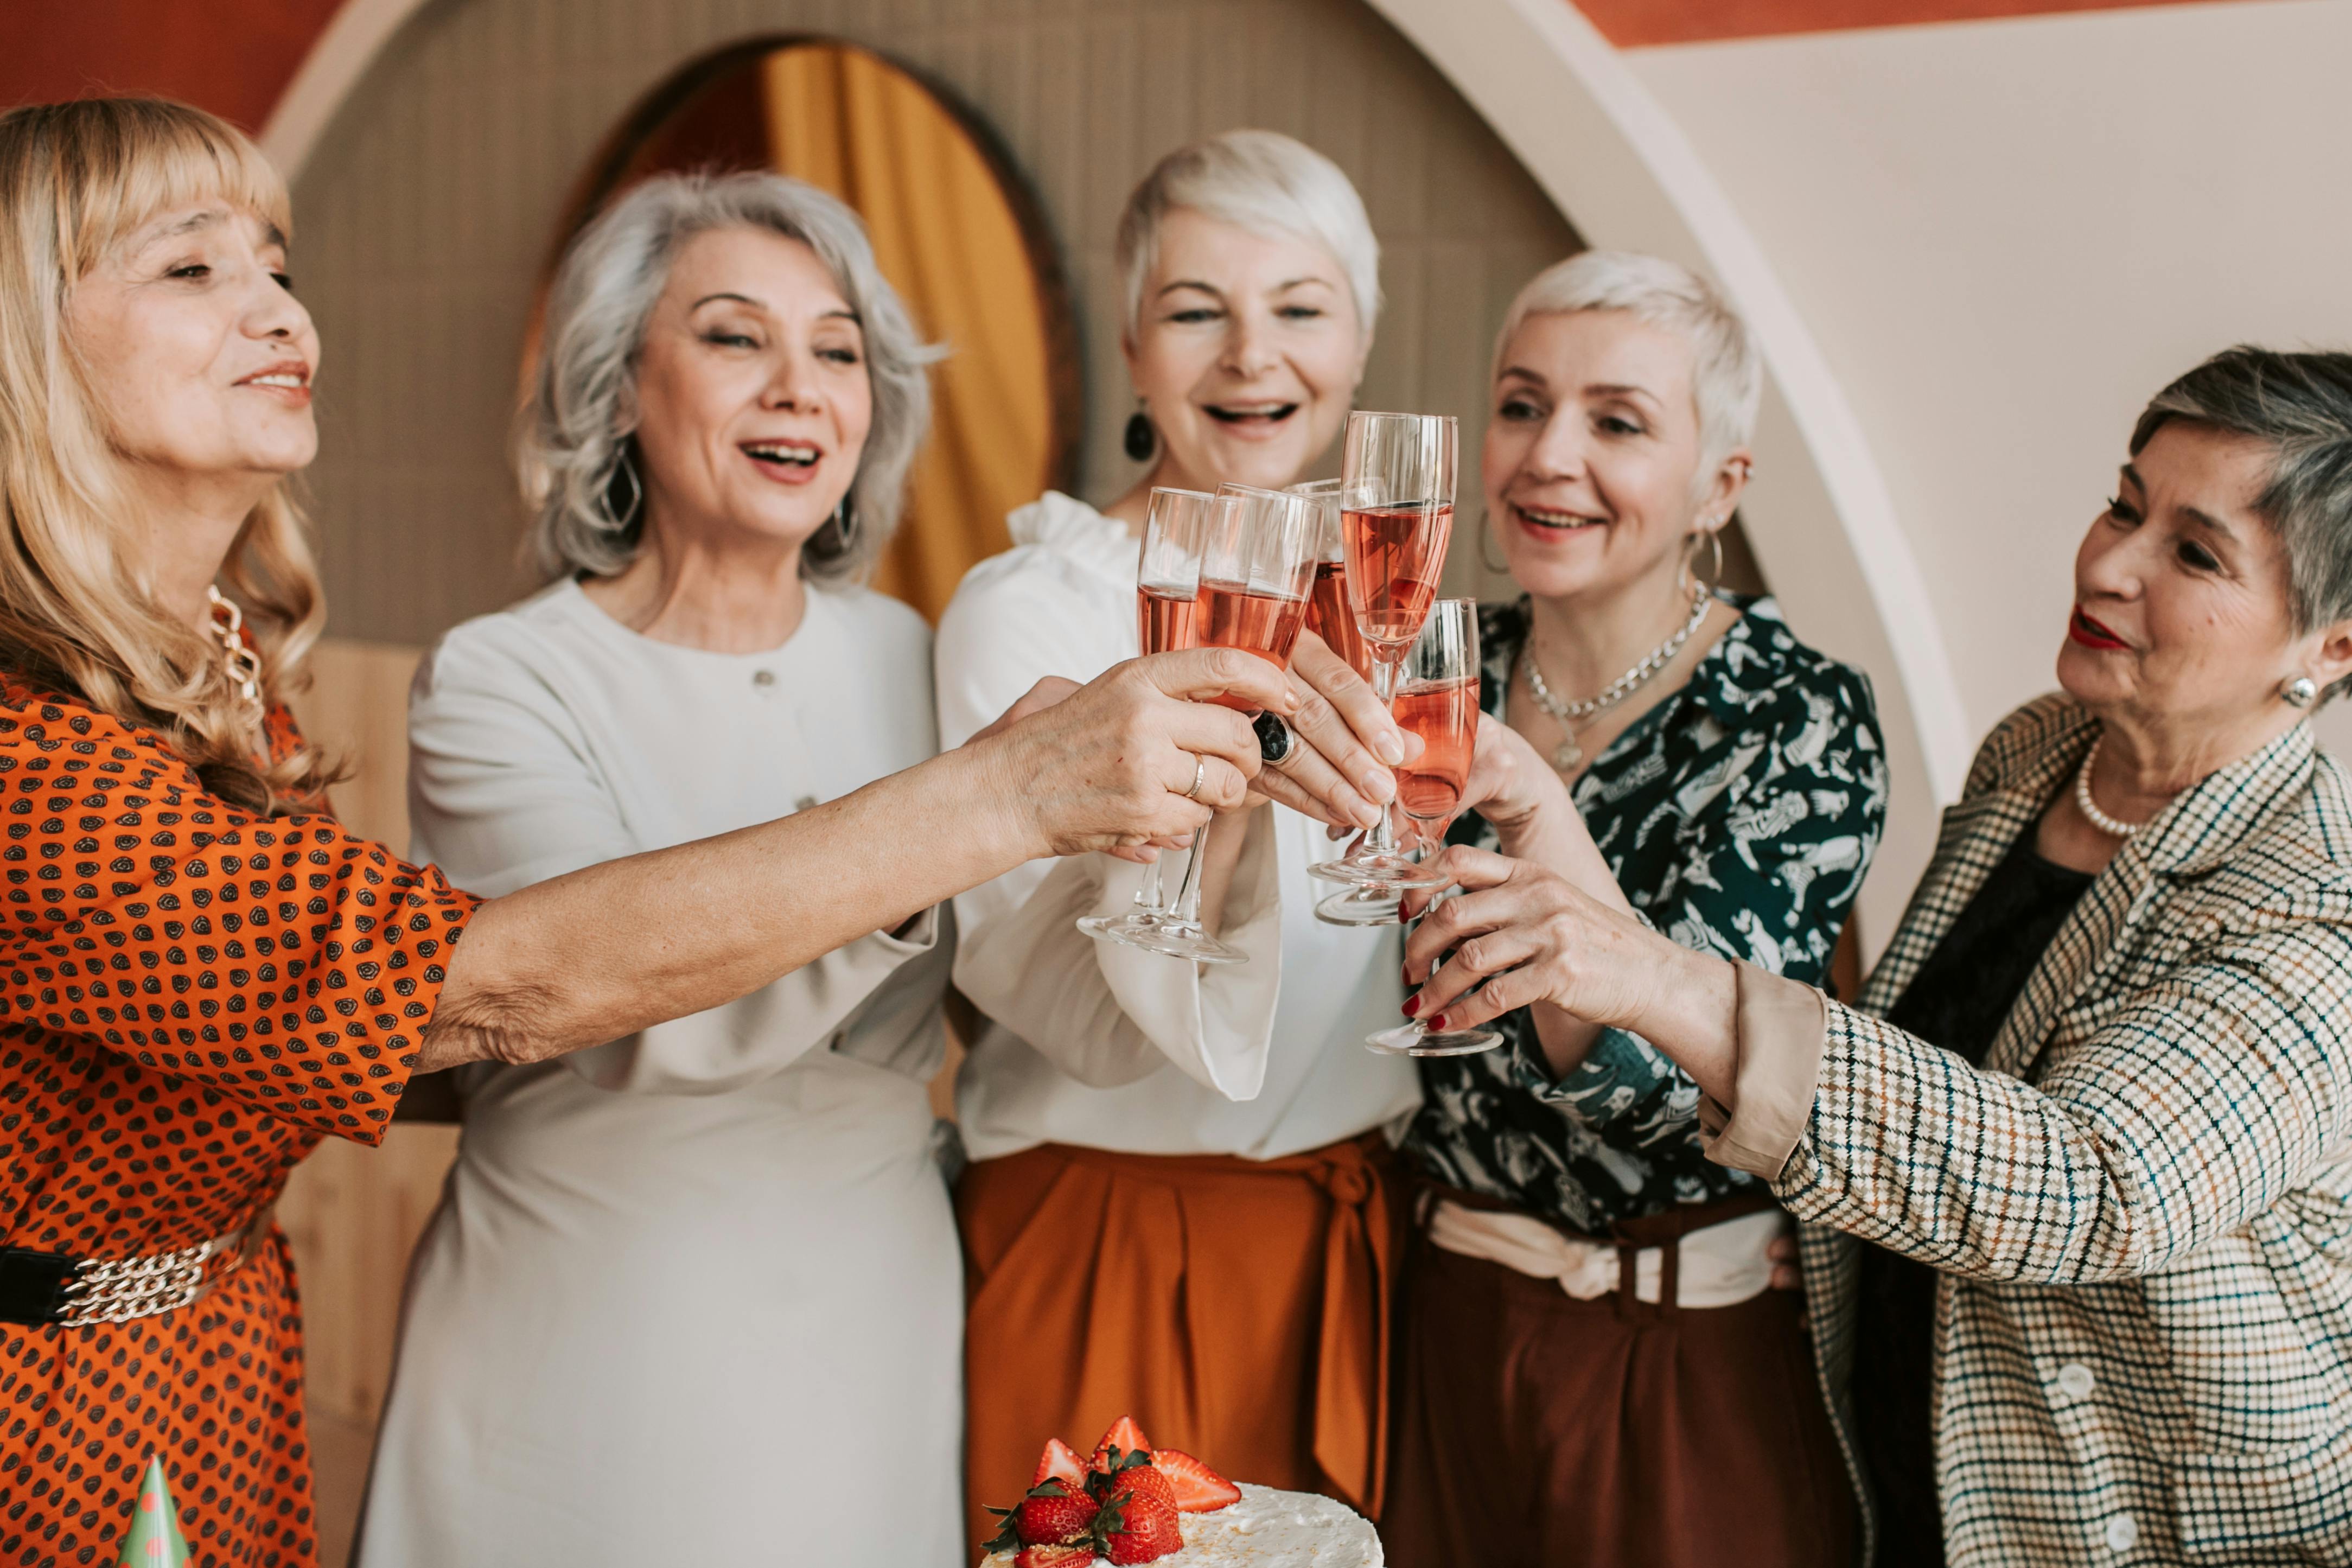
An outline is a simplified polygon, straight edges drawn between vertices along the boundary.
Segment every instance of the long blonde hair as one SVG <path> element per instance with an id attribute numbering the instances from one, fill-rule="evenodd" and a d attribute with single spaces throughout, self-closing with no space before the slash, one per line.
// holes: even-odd
<path id="1" fill-rule="evenodd" d="M 310 748 L 270 760 L 259 721 L 226 673 L 218 645 L 155 604 L 124 525 L 123 464 L 65 328 L 69 294 L 113 247 L 163 211 L 217 199 L 291 232 L 283 181 L 248 138 L 207 112 L 152 99 L 99 99 L 18 109 L 0 115 L 0 670 L 35 688 L 72 695 L 129 724 L 158 729 L 216 795 L 266 813 L 315 808 L 334 770 Z M 223 562 L 219 578 L 241 606 L 260 647 L 265 697 L 271 700 L 302 684 L 301 662 L 324 624 L 325 606 L 303 520 L 282 480 L 249 513 Z"/>

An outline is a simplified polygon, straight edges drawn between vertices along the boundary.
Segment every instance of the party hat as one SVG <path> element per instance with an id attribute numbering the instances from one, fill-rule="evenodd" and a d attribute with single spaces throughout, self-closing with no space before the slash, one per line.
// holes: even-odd
<path id="1" fill-rule="evenodd" d="M 190 1561 L 190 1552 L 179 1527 L 176 1510 L 160 1458 L 151 1454 L 133 1512 L 131 1525 L 118 1560 L 117 1568 L 185 1568 Z"/>

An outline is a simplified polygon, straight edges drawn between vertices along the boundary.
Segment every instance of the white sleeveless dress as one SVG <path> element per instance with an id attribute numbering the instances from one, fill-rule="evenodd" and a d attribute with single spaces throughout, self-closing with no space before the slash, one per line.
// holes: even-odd
<path id="1" fill-rule="evenodd" d="M 861 940 L 740 1001 L 535 1068 L 467 1068 L 461 1154 L 414 1265 L 391 1398 L 380 1436 L 356 1559 L 371 1568 L 803 1562 L 943 1568 L 961 1562 L 961 1263 L 924 1084 L 939 1064 L 952 925 L 945 910 Z M 805 619 L 782 648 L 746 657 L 678 648 L 626 631 L 568 583 L 450 633 L 421 668 L 411 706 L 413 853 L 470 890 L 497 896 L 577 868 L 771 820 L 916 763 L 936 751 L 928 628 L 906 606 L 874 594 L 811 591 Z"/>

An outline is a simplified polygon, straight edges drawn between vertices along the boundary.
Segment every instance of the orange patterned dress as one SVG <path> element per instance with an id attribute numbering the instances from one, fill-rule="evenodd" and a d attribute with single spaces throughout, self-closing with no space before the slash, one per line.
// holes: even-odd
<path id="1" fill-rule="evenodd" d="M 265 818 L 214 797 L 160 737 L 67 700 L 0 680 L 0 1241 L 11 1279 L 50 1264 L 30 1254 L 103 1260 L 165 1254 L 247 1230 L 273 1205 L 291 1167 L 329 1133 L 374 1144 L 383 1136 L 445 978 L 440 962 L 479 901 L 316 814 Z M 195 1564 L 301 1566 L 317 1561 L 301 1364 L 300 1311 L 284 1236 L 263 1219 L 242 1263 L 192 1305 L 110 1325 L 0 1322 L 0 1565 L 113 1564 L 147 1455 L 162 1456 Z M 298 742 L 289 715 L 271 713 L 270 743 L 282 755 Z"/>

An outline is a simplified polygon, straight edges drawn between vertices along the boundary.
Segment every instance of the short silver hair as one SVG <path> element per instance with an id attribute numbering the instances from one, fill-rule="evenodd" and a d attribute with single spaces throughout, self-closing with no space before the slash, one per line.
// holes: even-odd
<path id="1" fill-rule="evenodd" d="M 802 574 L 821 584 L 859 580 L 871 566 L 898 527 L 907 475 L 929 424 L 929 391 L 924 367 L 940 354 L 922 343 L 903 304 L 878 270 L 862 221 L 839 199 L 803 181 L 768 173 L 659 174 L 634 187 L 582 230 L 567 248 L 550 289 L 533 395 L 519 428 L 516 455 L 524 494 L 534 513 L 529 534 L 530 554 L 548 574 L 618 573 L 642 546 L 643 507 L 635 503 L 641 477 L 624 465 L 635 443 L 636 372 L 650 319 L 684 244 L 700 233 L 739 227 L 772 232 L 806 244 L 822 261 L 861 325 L 873 404 L 872 423 L 847 499 L 847 527 L 839 517 L 823 526 L 803 549 Z"/>
<path id="2" fill-rule="evenodd" d="M 2352 618 L 2352 353 L 2286 353 L 2242 344 L 2217 354 L 2170 384 L 2150 401 L 2136 424 L 2128 450 L 2136 458 L 2166 423 L 2183 420 L 2261 441 L 2274 452 L 2271 472 L 2254 505 L 2257 512 L 2278 534 L 2288 558 L 2292 620 L 2301 634 Z M 2331 696 L 2352 683 L 2349 677 L 2331 689 Z"/>
<path id="3" fill-rule="evenodd" d="M 1683 338 L 1692 350 L 1694 395 L 1700 433 L 1700 463 L 1694 483 L 1704 491 L 1726 456 L 1751 442 L 1761 395 L 1762 362 L 1750 328 L 1707 281 L 1679 263 L 1642 253 L 1595 250 L 1581 253 L 1539 272 L 1517 294 L 1497 335 L 1490 377 L 1500 374 L 1510 342 L 1528 316 L 1614 310 Z"/>
<path id="4" fill-rule="evenodd" d="M 1160 226 L 1174 209 L 1190 209 L 1258 235 L 1302 237 L 1321 244 L 1339 264 L 1351 291 L 1363 339 L 1370 342 L 1381 304 L 1379 273 L 1380 247 L 1360 195 L 1336 163 L 1287 135 L 1258 129 L 1223 132 L 1165 155 L 1130 195 L 1117 230 L 1116 264 L 1125 286 L 1128 331 L 1139 327 L 1143 289 L 1158 259 Z"/>

